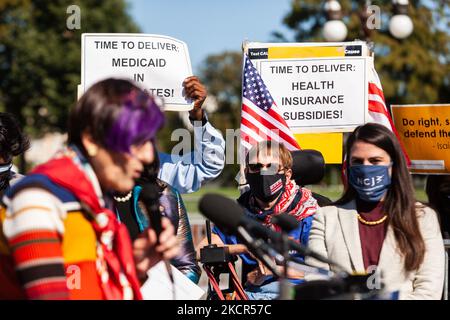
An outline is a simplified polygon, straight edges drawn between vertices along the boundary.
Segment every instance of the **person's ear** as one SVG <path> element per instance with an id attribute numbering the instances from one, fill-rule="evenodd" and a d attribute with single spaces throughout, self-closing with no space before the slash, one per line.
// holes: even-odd
<path id="1" fill-rule="evenodd" d="M 97 155 L 99 148 L 98 144 L 95 143 L 92 137 L 89 133 L 82 133 L 81 138 L 81 139 L 83 146 L 87 153 L 89 157 L 94 157 Z"/>

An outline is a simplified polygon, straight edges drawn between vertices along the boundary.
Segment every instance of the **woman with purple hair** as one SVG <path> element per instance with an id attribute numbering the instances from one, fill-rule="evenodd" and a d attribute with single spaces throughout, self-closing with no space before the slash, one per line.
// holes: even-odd
<path id="1" fill-rule="evenodd" d="M 33 170 L 31 174 L 10 188 L 3 199 L 7 208 L 6 213 L 0 220 L 0 248 L 9 253 L 9 258 L 0 261 L 0 272 L 10 272 L 5 276 L 18 290 L 13 298 L 44 299 L 141 299 L 140 283 L 145 277 L 147 270 L 161 259 L 172 259 L 179 250 L 173 227 L 167 218 L 162 219 L 162 232 L 158 238 L 153 230 L 147 230 L 131 245 L 130 236 L 125 226 L 118 221 L 113 211 L 112 194 L 126 192 L 133 188 L 135 179 L 139 178 L 145 166 L 153 162 L 155 157 L 153 143 L 157 132 L 163 124 L 163 114 L 153 98 L 131 83 L 125 80 L 107 79 L 92 86 L 83 96 L 71 111 L 69 118 L 69 147 L 53 159 Z M 0 289 L 0 295 L 8 299 L 8 294 Z"/>

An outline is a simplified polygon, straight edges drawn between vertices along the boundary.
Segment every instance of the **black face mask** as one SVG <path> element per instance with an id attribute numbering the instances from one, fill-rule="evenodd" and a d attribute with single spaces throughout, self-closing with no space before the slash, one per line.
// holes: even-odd
<path id="1" fill-rule="evenodd" d="M 246 173 L 246 179 L 250 186 L 250 190 L 254 196 L 264 202 L 270 202 L 274 200 L 284 191 L 286 182 L 286 177 L 284 173 L 280 174 L 264 175 L 258 172 L 259 173 Z"/>
<path id="2" fill-rule="evenodd" d="M 11 163 L 7 163 L 7 164 L 0 165 L 0 190 L 4 190 L 5 189 L 9 186 L 9 182 L 11 179 L 11 169 L 12 165 Z"/>

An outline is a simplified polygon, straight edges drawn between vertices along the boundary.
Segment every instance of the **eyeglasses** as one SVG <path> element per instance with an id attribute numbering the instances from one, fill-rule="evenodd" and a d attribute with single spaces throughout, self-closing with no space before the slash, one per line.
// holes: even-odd
<path id="1" fill-rule="evenodd" d="M 258 163 L 251 163 L 253 164 L 248 164 L 248 167 L 250 171 L 255 172 L 259 172 L 264 168 L 267 170 L 273 171 L 277 170 L 277 172 L 283 171 L 285 169 L 278 164 L 280 163 L 270 163 L 266 164 Z"/>

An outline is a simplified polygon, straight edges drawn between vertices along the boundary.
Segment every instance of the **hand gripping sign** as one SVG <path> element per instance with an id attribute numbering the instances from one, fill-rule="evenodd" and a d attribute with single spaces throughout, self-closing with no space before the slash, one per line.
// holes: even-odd
<path id="1" fill-rule="evenodd" d="M 176 39 L 162 35 L 142 34 L 117 34 L 87 33 L 82 35 L 82 53 L 81 90 L 79 94 L 86 91 L 90 86 L 99 81 L 111 77 L 128 79 L 133 81 L 151 94 L 164 99 L 166 110 L 185 111 L 192 109 L 193 105 L 191 101 L 185 99 L 182 85 L 185 78 L 192 75 L 192 71 L 188 49 L 186 43 Z"/>

